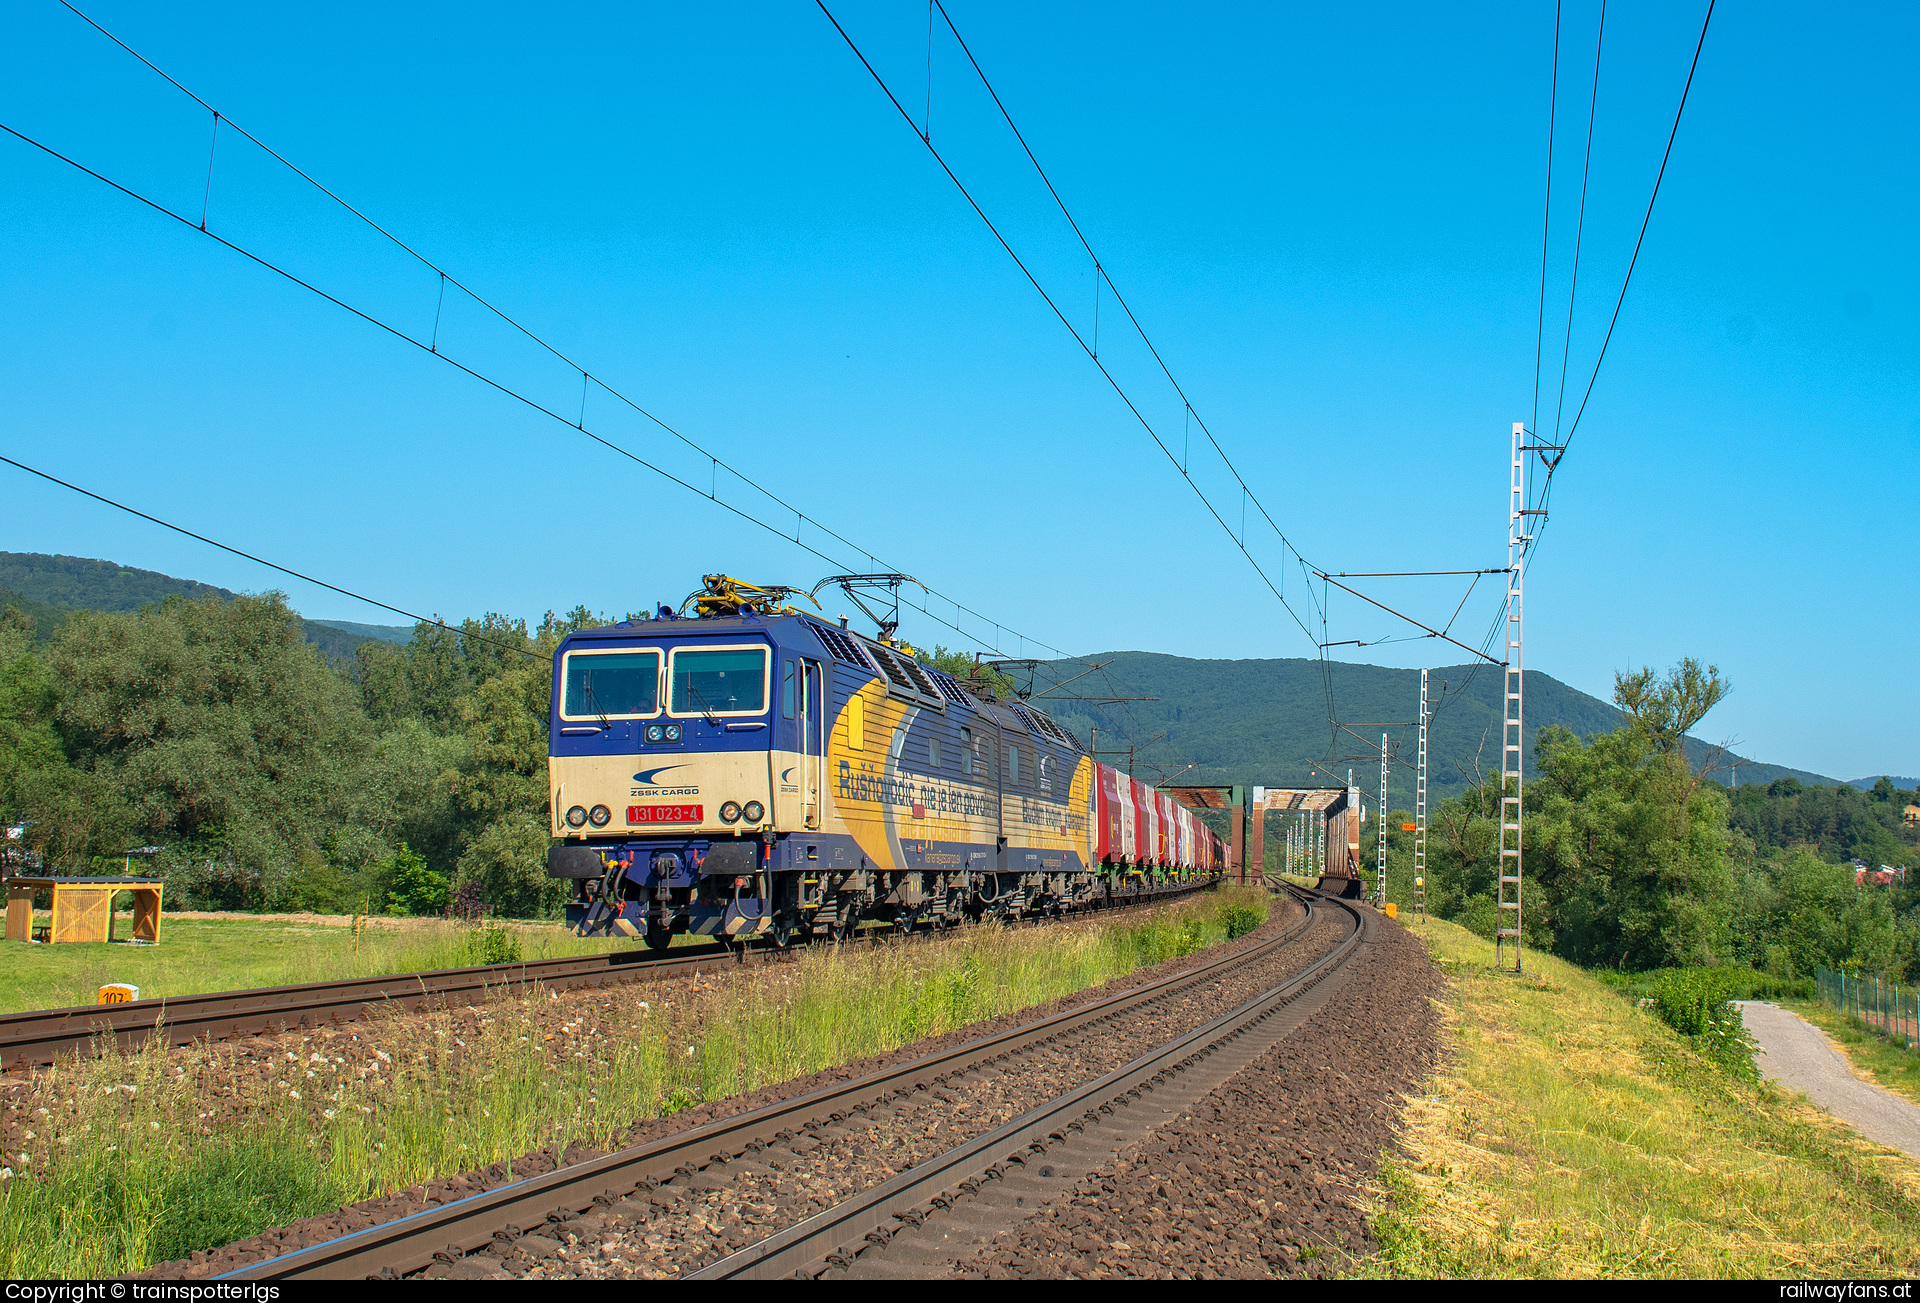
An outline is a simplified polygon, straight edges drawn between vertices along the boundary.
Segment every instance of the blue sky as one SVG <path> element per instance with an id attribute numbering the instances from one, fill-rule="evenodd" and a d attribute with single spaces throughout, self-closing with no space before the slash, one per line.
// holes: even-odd
<path id="1" fill-rule="evenodd" d="M 99 5 L 88 12 L 202 97 L 639 404 L 846 537 L 1004 627 L 1074 653 L 1131 647 L 1202 657 L 1313 655 L 1313 640 L 1283 611 L 811 4 L 721 8 L 259 7 Z M 1503 564 L 1506 432 L 1532 409 L 1552 7 L 1010 6 L 955 2 L 949 10 L 1182 386 L 1296 549 L 1333 572 Z M 1604 370 L 1560 477 L 1529 587 L 1529 664 L 1605 698 L 1615 669 L 1695 655 L 1720 664 L 1737 690 L 1704 728 L 1758 758 L 1840 775 L 1920 772 L 1912 493 L 1920 474 L 1914 239 L 1912 8 L 1726 4 L 1716 13 L 1678 144 Z M 834 568 L 10 137 L 0 143 L 0 364 L 7 454 L 396 606 L 453 615 L 677 602 L 708 570 L 806 586 Z M 578 420 L 581 378 L 482 312 L 228 130 L 208 171 L 211 117 L 54 2 L 14 5 L 0 50 L 0 119 L 243 245 L 425 341 L 457 359 Z M 1698 8 L 1616 2 L 1609 7 L 1569 372 L 1570 417 L 1611 312 L 1700 27 Z M 943 29 L 932 44 L 933 140 L 1077 326 L 1091 333 L 1097 295 L 1088 262 Z M 0 548 L 97 556 L 241 589 L 284 587 L 307 615 L 384 623 L 393 618 L 8 473 Z M 1544 410 L 1554 409 L 1598 4 L 1565 5 Z M 926 7 L 861 1 L 833 10 L 917 117 L 929 103 Z M 692 482 L 709 482 L 709 461 L 590 385 L 584 424 Z M 1184 413 L 1102 294 L 1102 358 L 1177 450 Z M 1334 594 L 1326 637 L 1372 641 L 1413 631 Z M 1335 652 L 1395 665 L 1457 663 L 1457 651 L 1423 639 Z M 1377 595 L 1444 623 L 1462 590 L 1382 583 Z M 1300 572 L 1256 522 L 1247 545 L 1306 615 Z M 1238 532 L 1239 490 L 1197 454 L 1190 465 Z M 786 515 L 720 473 L 718 493 L 784 530 Z M 1484 586 L 1459 618 L 1475 642 L 1495 612 Z M 919 643 L 962 641 L 918 616 L 902 632 Z"/>

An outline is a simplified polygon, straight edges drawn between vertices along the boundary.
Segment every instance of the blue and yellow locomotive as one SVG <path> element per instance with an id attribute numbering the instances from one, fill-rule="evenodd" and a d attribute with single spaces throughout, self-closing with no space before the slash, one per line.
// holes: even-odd
<path id="1" fill-rule="evenodd" d="M 816 935 L 847 937 L 864 921 L 948 927 L 968 918 L 1062 912 L 1140 882 L 1124 865 L 1098 862 L 1096 766 L 1075 738 L 1028 704 L 998 701 L 919 661 L 898 643 L 865 638 L 715 575 L 690 618 L 672 612 L 569 634 L 555 654 L 549 770 L 553 819 L 548 875 L 576 883 L 567 918 L 582 934 L 622 933 L 664 947 L 676 931 L 732 938 L 768 935 L 780 946 Z"/>

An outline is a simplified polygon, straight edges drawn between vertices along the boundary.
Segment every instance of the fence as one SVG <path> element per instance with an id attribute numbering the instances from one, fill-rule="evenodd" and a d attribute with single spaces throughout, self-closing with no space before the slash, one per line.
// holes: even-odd
<path id="1" fill-rule="evenodd" d="M 1874 977 L 1851 976 L 1822 967 L 1817 970 L 1818 995 L 1822 1002 L 1851 1015 L 1890 1038 L 1898 1038 L 1909 1050 L 1920 1050 L 1920 991 Z"/>

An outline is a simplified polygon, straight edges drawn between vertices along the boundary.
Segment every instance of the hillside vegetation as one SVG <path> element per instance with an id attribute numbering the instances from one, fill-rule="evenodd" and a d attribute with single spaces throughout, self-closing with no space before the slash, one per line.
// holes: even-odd
<path id="1" fill-rule="evenodd" d="M 1742 965 L 1785 979 L 1808 978 L 1819 965 L 1904 976 L 1920 973 L 1920 894 L 1904 883 L 1856 885 L 1850 854 L 1869 849 L 1893 863 L 1920 867 L 1920 830 L 1901 826 L 1900 811 L 1916 797 L 1885 782 L 1865 794 L 1847 785 L 1813 789 L 1787 777 L 1766 788 L 1726 789 L 1687 764 L 1678 741 L 1724 694 L 1718 673 L 1687 660 L 1661 680 L 1644 671 L 1621 676 L 1622 727 L 1582 739 L 1558 727 L 1541 732 L 1535 750 L 1538 772 L 1524 787 L 1525 934 L 1528 945 L 1585 966 L 1624 969 Z M 1429 908 L 1490 938 L 1496 921 L 1500 788 L 1497 778 L 1441 800 L 1430 814 L 1426 884 Z M 1410 814 L 1388 813 L 1388 896 L 1407 903 L 1413 889 L 1412 836 L 1401 829 Z M 1373 860 L 1374 841 L 1363 835 L 1365 860 Z"/>
<path id="2" fill-rule="evenodd" d="M 1058 689 L 1060 696 L 1152 697 L 1156 700 L 1104 706 L 1067 699 L 1048 700 L 1049 688 L 1085 671 L 1083 662 L 1058 662 L 1036 674 L 1033 686 L 1050 713 L 1088 740 L 1097 726 L 1104 760 L 1126 766 L 1125 748 L 1165 733 L 1165 740 L 1137 752 L 1135 774 L 1150 781 L 1177 774 L 1181 783 L 1242 783 L 1278 786 L 1345 782 L 1349 767 L 1363 790 L 1378 795 L 1378 758 L 1348 759 L 1376 746 L 1383 731 L 1399 760 L 1390 772 L 1389 804 L 1412 806 L 1414 729 L 1379 725 L 1417 718 L 1419 671 L 1335 662 L 1310 659 L 1199 660 L 1142 652 L 1110 652 L 1085 657 L 1086 662 L 1112 662 L 1104 669 Z M 1499 766 L 1502 677 L 1499 668 L 1460 665 L 1429 671 L 1429 690 L 1434 709 L 1429 732 L 1430 798 L 1461 793 Z M 1538 671 L 1527 671 L 1525 689 L 1529 731 L 1558 727 L 1580 737 L 1612 732 L 1625 720 L 1621 710 Z M 1805 783 L 1832 784 L 1837 780 L 1735 757 L 1742 785 L 1790 775 Z M 1329 685 L 1341 720 L 1381 722 L 1335 738 L 1327 723 Z M 1714 749 L 1689 736 L 1685 753 L 1697 768 Z M 1528 775 L 1537 773 L 1538 758 L 1528 756 Z"/>
<path id="3" fill-rule="evenodd" d="M 132 613 L 73 611 L 45 643 L 16 609 L 0 621 L 0 800 L 50 866 L 118 868 L 128 846 L 157 846 L 152 868 L 167 877 L 169 906 L 439 912 L 451 902 L 519 917 L 539 916 L 556 906 L 556 886 L 543 875 L 548 825 L 546 763 L 552 651 L 568 630 L 602 622 L 583 609 L 545 619 L 537 630 L 499 615 L 464 622 L 458 632 L 423 623 L 407 646 L 362 639 L 351 666 L 336 666 L 302 637 L 300 621 L 280 595 L 167 599 Z"/>
<path id="4" fill-rule="evenodd" d="M 105 560 L 44 554 L 0 552 L 0 608 L 12 606 L 29 618 L 40 640 L 51 639 L 72 611 L 132 612 L 173 598 L 230 600 L 236 595 L 229 590 L 152 571 L 123 566 Z M 318 647 L 329 660 L 351 662 L 360 644 L 368 639 L 405 642 L 412 629 L 296 618 L 304 638 Z"/>

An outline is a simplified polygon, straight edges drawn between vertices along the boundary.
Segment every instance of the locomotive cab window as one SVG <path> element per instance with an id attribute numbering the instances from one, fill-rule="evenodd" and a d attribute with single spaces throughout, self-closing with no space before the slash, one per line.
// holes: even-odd
<path id="1" fill-rule="evenodd" d="M 796 718 L 796 666 L 794 661 L 788 659 L 784 664 L 782 687 L 782 717 L 788 719 Z"/>
<path id="2" fill-rule="evenodd" d="M 769 651 L 766 647 L 737 646 L 709 648 L 676 648 L 671 652 L 669 705 L 671 714 L 727 716 L 756 715 L 766 713 Z"/>
<path id="3" fill-rule="evenodd" d="M 931 736 L 928 740 L 928 748 L 929 768 L 936 770 L 943 768 L 943 760 L 941 742 L 938 736 Z"/>
<path id="4" fill-rule="evenodd" d="M 961 769 L 964 774 L 972 776 L 975 772 L 975 745 L 973 731 L 967 727 L 962 727 L 960 731 L 961 735 Z"/>
<path id="5" fill-rule="evenodd" d="M 1008 780 L 1010 784 L 1018 784 L 1020 780 L 1020 747 L 1016 744 L 1009 744 L 1007 749 L 1008 757 Z"/>
<path id="6" fill-rule="evenodd" d="M 650 650 L 642 652 L 570 651 L 564 659 L 561 715 L 569 719 L 628 718 L 652 716 L 658 714 L 660 652 Z"/>

